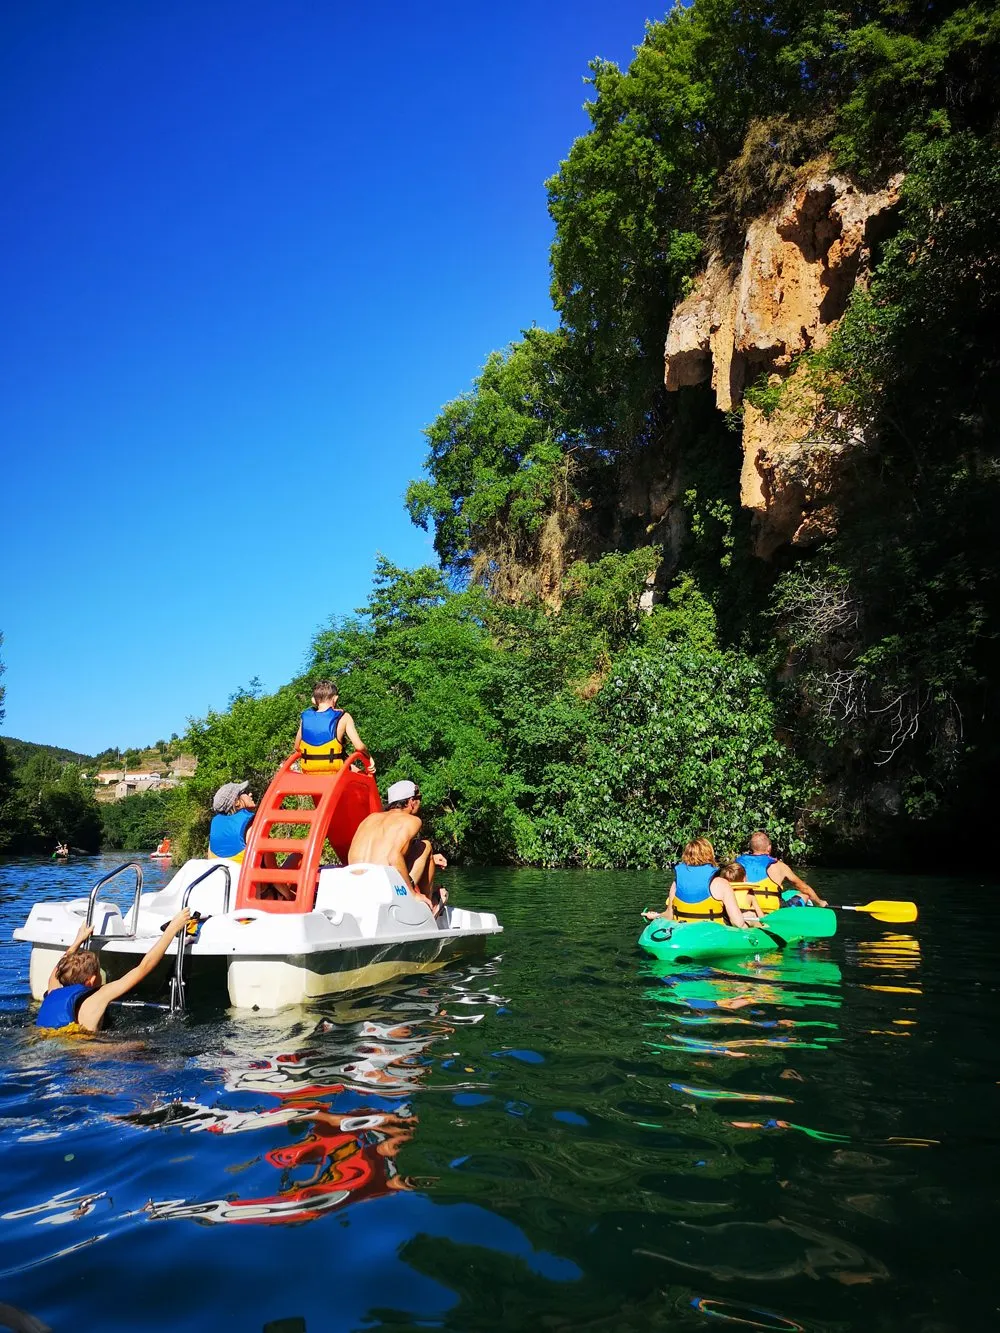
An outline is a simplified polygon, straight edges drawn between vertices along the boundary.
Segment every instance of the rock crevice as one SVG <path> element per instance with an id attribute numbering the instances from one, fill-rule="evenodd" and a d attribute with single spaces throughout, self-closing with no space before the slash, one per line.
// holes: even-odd
<path id="1" fill-rule="evenodd" d="M 741 262 L 729 263 L 719 254 L 712 255 L 689 296 L 675 307 L 668 330 L 665 351 L 665 385 L 672 391 L 710 380 L 719 410 L 727 412 L 743 406 L 742 505 L 755 511 L 755 551 L 765 558 L 786 542 L 804 546 L 836 530 L 835 484 L 838 448 L 812 449 L 810 438 L 821 404 L 818 393 L 794 367 L 797 356 L 826 346 L 856 285 L 869 279 L 873 248 L 887 230 L 898 202 L 901 177 L 894 177 L 883 189 L 867 194 L 839 175 L 816 173 L 790 192 L 774 212 L 753 222 L 747 230 Z M 778 409 L 769 414 L 743 401 L 745 387 L 766 373 L 774 387 L 792 379 Z"/>

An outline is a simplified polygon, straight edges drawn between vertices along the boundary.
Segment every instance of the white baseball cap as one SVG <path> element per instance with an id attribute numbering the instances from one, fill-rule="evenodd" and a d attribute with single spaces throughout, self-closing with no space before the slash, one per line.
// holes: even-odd
<path id="1" fill-rule="evenodd" d="M 418 790 L 415 783 L 410 780 L 401 780 L 394 783 L 388 788 L 386 800 L 389 805 L 415 797 Z"/>

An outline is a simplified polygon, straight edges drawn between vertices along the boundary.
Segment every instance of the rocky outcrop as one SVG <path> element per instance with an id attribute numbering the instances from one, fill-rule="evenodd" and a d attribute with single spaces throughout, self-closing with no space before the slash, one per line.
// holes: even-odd
<path id="1" fill-rule="evenodd" d="M 665 352 L 665 384 L 669 391 L 710 380 L 721 412 L 743 406 L 742 503 L 756 513 L 756 550 L 764 558 L 785 542 L 805 546 L 836 529 L 835 497 L 838 457 L 850 442 L 813 439 L 822 399 L 814 383 L 795 361 L 803 352 L 824 347 L 842 315 L 856 283 L 868 281 L 873 247 L 886 232 L 898 200 L 900 177 L 892 179 L 883 190 L 865 194 L 844 178 L 826 173 L 813 175 L 790 193 L 777 210 L 748 227 L 741 263 L 728 263 L 721 255 L 713 255 L 690 295 L 675 308 L 668 331 Z M 790 380 L 777 405 L 767 410 L 743 401 L 745 388 L 765 375 L 771 388 Z"/>

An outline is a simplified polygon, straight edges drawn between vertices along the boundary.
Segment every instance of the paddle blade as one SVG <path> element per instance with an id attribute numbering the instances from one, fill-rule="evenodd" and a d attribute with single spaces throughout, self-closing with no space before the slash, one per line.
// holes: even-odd
<path id="1" fill-rule="evenodd" d="M 917 920 L 918 912 L 916 904 L 908 901 L 874 900 L 864 905 L 852 906 L 847 906 L 841 909 L 868 913 L 878 921 L 890 923 L 905 923 Z"/>

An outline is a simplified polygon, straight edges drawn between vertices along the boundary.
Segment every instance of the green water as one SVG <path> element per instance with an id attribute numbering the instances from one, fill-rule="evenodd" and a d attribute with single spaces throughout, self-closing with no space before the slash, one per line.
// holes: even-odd
<path id="1" fill-rule="evenodd" d="M 663 893 L 657 877 L 634 874 L 448 872 L 454 902 L 496 909 L 507 931 L 482 959 L 311 1010 L 246 1021 L 203 1001 L 181 1019 L 126 1009 L 98 1049 L 35 1037 L 27 1002 L 27 950 L 8 939 L 34 897 L 74 897 L 108 861 L 64 866 L 16 861 L 0 866 L 0 961 L 4 1062 L 1 1089 L 0 1297 L 60 1330 L 265 1330 L 276 1333 L 374 1329 L 533 1330 L 757 1329 L 948 1333 L 999 1326 L 991 1237 L 998 1154 L 997 934 L 976 922 L 961 882 L 818 871 L 811 878 L 831 901 L 916 897 L 922 919 L 902 928 L 845 916 L 839 936 L 817 948 L 710 969 L 659 964 L 636 950 L 640 907 Z"/>

